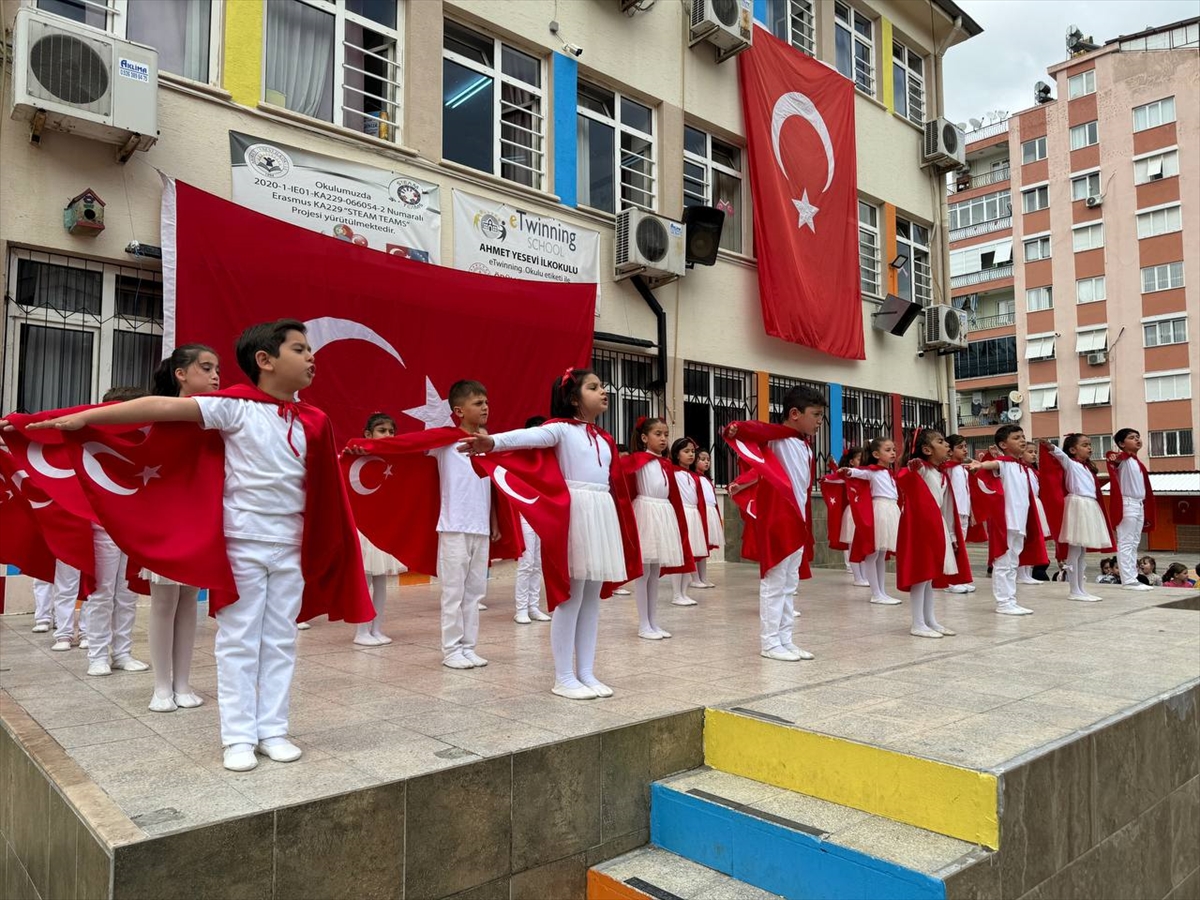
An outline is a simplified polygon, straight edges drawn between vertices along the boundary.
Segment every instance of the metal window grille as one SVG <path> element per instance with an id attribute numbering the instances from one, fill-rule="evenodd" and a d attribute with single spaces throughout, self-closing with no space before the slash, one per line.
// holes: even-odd
<path id="1" fill-rule="evenodd" d="M 843 447 L 839 448 L 839 454 L 852 446 L 862 447 L 869 441 L 877 437 L 890 437 L 894 434 L 893 429 L 892 406 L 890 395 L 846 386 L 843 390 Z"/>
<path id="2" fill-rule="evenodd" d="M 627 444 L 635 422 L 639 416 L 658 416 L 662 414 L 661 396 L 649 388 L 655 374 L 656 358 L 652 356 L 596 348 L 593 352 L 592 367 L 602 381 L 609 387 L 609 408 L 597 423 L 611 433 L 618 444 Z"/>
<path id="3" fill-rule="evenodd" d="M 684 434 L 696 440 L 700 447 L 710 451 L 713 462 L 712 476 L 715 484 L 728 484 L 738 473 L 736 458 L 720 436 L 724 428 L 733 422 L 756 418 L 758 401 L 756 376 L 753 372 L 687 361 L 684 370 Z"/>
<path id="4" fill-rule="evenodd" d="M 786 412 L 783 407 L 783 398 L 791 388 L 801 385 L 809 387 L 821 393 L 826 403 L 826 409 L 828 413 L 829 393 L 829 385 L 823 382 L 772 374 L 768 379 L 769 402 L 769 414 L 772 422 L 781 423 Z M 838 459 L 832 455 L 829 430 L 826 426 L 817 432 L 813 448 L 817 465 L 818 477 L 836 466 Z"/>
<path id="5" fill-rule="evenodd" d="M 946 427 L 942 405 L 936 401 L 907 397 L 901 397 L 902 433 L 905 450 L 909 447 L 918 430 L 922 428 L 931 428 L 946 434 Z"/>

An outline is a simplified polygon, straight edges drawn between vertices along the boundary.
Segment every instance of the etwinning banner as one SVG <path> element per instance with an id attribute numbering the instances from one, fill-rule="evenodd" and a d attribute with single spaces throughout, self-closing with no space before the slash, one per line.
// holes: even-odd
<path id="1" fill-rule="evenodd" d="M 600 234 L 555 218 L 533 214 L 503 203 L 453 189 L 454 225 L 454 267 L 476 273 L 522 279 L 576 283 L 598 283 L 600 279 Z"/>
<path id="2" fill-rule="evenodd" d="M 439 185 L 396 173 L 231 131 L 232 202 L 268 216 L 360 246 L 423 262 L 440 263 L 441 215 Z"/>

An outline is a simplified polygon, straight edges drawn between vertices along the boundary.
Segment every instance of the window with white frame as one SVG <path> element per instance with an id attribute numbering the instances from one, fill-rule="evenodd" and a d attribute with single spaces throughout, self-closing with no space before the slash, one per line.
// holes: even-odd
<path id="1" fill-rule="evenodd" d="M 1072 235 L 1074 252 L 1081 252 L 1104 247 L 1104 236 L 1103 223 L 1093 223 L 1073 228 Z"/>
<path id="2" fill-rule="evenodd" d="M 444 158 L 525 186 L 541 189 L 544 183 L 546 129 L 543 60 L 448 19 L 443 24 L 443 98 L 442 121 Z"/>
<path id="3" fill-rule="evenodd" d="M 1149 454 L 1153 457 L 1186 457 L 1194 455 L 1194 437 L 1192 429 L 1174 429 L 1176 430 L 1153 431 L 1149 432 Z"/>
<path id="4" fill-rule="evenodd" d="M 1149 373 L 1144 376 L 1145 384 L 1145 400 L 1149 403 L 1191 399 L 1191 376 L 1189 371 L 1185 369 L 1179 369 L 1166 372 Z"/>
<path id="5" fill-rule="evenodd" d="M 815 13 L 814 0 L 767 0 L 767 19 L 771 32 L 777 37 L 809 56 L 815 56 Z"/>
<path id="6" fill-rule="evenodd" d="M 1046 136 L 1040 136 L 1021 143 L 1022 159 L 1022 164 L 1027 164 L 1047 158 L 1047 140 Z"/>
<path id="7" fill-rule="evenodd" d="M 995 268 L 1009 267 L 1012 262 L 1012 239 L 1007 239 L 997 242 L 975 245 L 951 251 L 950 260 L 952 277 L 984 271 Z"/>
<path id="8" fill-rule="evenodd" d="M 1026 294 L 1026 304 L 1028 312 L 1032 312 L 1051 309 L 1053 305 L 1052 298 L 1052 286 L 1044 286 L 1027 289 Z"/>
<path id="9" fill-rule="evenodd" d="M 1072 151 L 1098 144 L 1098 121 L 1093 121 L 1071 127 L 1069 133 L 1069 144 Z"/>
<path id="10" fill-rule="evenodd" d="M 1094 328 L 1077 329 L 1076 336 L 1076 345 L 1075 352 L 1079 355 L 1105 351 L 1107 347 L 1107 325 Z"/>
<path id="11" fill-rule="evenodd" d="M 1043 235 L 1038 237 L 1032 238 L 1024 241 L 1024 257 L 1026 262 L 1049 259 L 1051 256 L 1051 240 L 1050 235 Z"/>
<path id="12" fill-rule="evenodd" d="M 1089 380 L 1080 383 L 1078 403 L 1081 407 L 1110 405 L 1111 399 L 1111 381 L 1107 379 L 1101 380 Z"/>
<path id="13" fill-rule="evenodd" d="M 151 387 L 152 373 L 161 360 L 163 304 L 160 273 L 35 251 L 15 250 L 8 256 L 10 297 L 6 307 L 4 408 L 38 411 L 97 402 L 106 390 L 115 386 Z"/>
<path id="14" fill-rule="evenodd" d="M 923 125 L 925 113 L 924 57 L 898 41 L 893 41 L 894 104 L 896 113 L 918 125 Z"/>
<path id="15" fill-rule="evenodd" d="M 1101 191 L 1101 176 L 1098 171 L 1075 177 L 1071 179 L 1072 201 L 1086 200 L 1087 198 L 1099 196 Z"/>
<path id="16" fill-rule="evenodd" d="M 1022 204 L 1024 213 L 1031 213 L 1047 208 L 1049 204 L 1048 195 L 1048 185 L 1043 185 L 1029 190 L 1022 191 Z"/>
<path id="17" fill-rule="evenodd" d="M 654 212 L 657 204 L 657 177 L 653 109 L 613 90 L 580 80 L 577 93 L 577 177 L 578 201 L 581 205 L 608 212 L 614 212 L 631 206 Z"/>
<path id="18" fill-rule="evenodd" d="M 1133 119 L 1134 131 L 1138 132 L 1176 121 L 1175 102 L 1174 96 L 1133 108 Z"/>
<path id="19" fill-rule="evenodd" d="M 1144 347 L 1149 348 L 1187 342 L 1186 316 L 1168 316 L 1143 319 Z"/>
<path id="20" fill-rule="evenodd" d="M 683 186 L 684 206 L 712 206 L 726 213 L 719 245 L 725 249 L 741 253 L 742 245 L 742 149 L 691 126 L 685 126 Z"/>
<path id="21" fill-rule="evenodd" d="M 158 70 L 207 84 L 218 83 L 217 63 L 220 45 L 219 24 L 212 0 L 107 0 L 36 0 L 38 8 L 112 33 L 117 37 L 153 46 L 158 51 Z"/>
<path id="22" fill-rule="evenodd" d="M 948 210 L 949 229 L 955 230 L 985 223 L 1011 215 L 1010 191 L 1006 189 L 989 194 L 949 205 Z"/>
<path id="23" fill-rule="evenodd" d="M 1106 277 L 1102 275 L 1076 280 L 1075 284 L 1077 304 L 1082 304 L 1106 300 Z"/>
<path id="24" fill-rule="evenodd" d="M 1027 337 L 1025 359 L 1030 360 L 1046 360 L 1055 358 L 1055 334 L 1050 332 L 1045 334 L 1032 334 Z"/>
<path id="25" fill-rule="evenodd" d="M 1089 435 L 1092 447 L 1092 459 L 1099 459 L 1114 449 L 1113 434 L 1105 434 L 1103 435 Z"/>
<path id="26" fill-rule="evenodd" d="M 1183 261 L 1141 268 L 1143 293 L 1180 288 L 1184 286 Z"/>
<path id="27" fill-rule="evenodd" d="M 877 207 L 860 199 L 858 203 L 859 217 L 859 245 L 861 290 L 863 294 L 874 297 L 882 296 L 881 286 L 880 261 L 879 211 Z"/>
<path id="28" fill-rule="evenodd" d="M 856 88 L 869 96 L 874 96 L 874 23 L 870 18 L 848 5 L 835 0 L 834 6 L 836 61 L 837 70 L 855 82 Z"/>
<path id="29" fill-rule="evenodd" d="M 1042 412 L 1057 409 L 1057 385 L 1048 385 L 1032 386 L 1028 392 L 1030 409 L 1031 412 Z"/>
<path id="30" fill-rule="evenodd" d="M 1177 148 L 1167 151 L 1147 156 L 1134 161 L 1135 169 L 1135 184 L 1142 184 L 1177 176 L 1179 175 L 1179 157 Z"/>
<path id="31" fill-rule="evenodd" d="M 930 232 L 928 226 L 902 218 L 896 217 L 896 230 L 897 255 L 906 257 L 906 263 L 898 269 L 898 295 L 904 299 L 917 302 L 922 306 L 929 306 L 932 301 L 932 280 L 930 260 Z"/>
<path id="32" fill-rule="evenodd" d="M 1069 77 L 1067 81 L 1068 89 L 1068 96 L 1069 100 L 1095 93 L 1096 89 L 1095 84 L 1095 70 L 1093 69 Z"/>
<path id="33" fill-rule="evenodd" d="M 1177 203 L 1171 206 L 1137 213 L 1137 228 L 1138 238 L 1142 239 L 1182 230 L 1181 206 Z"/>

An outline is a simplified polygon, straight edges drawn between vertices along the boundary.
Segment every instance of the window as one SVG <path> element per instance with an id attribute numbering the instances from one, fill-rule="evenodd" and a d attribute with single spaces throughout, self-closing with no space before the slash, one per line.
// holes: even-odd
<path id="1" fill-rule="evenodd" d="M 1096 89 L 1095 84 L 1095 70 L 1089 70 L 1067 78 L 1068 98 L 1073 99 L 1095 93 Z"/>
<path id="2" fill-rule="evenodd" d="M 541 60 L 490 37 L 478 33 L 450 20 L 445 21 L 443 50 L 443 158 L 537 189 L 543 186 L 545 163 L 544 143 L 546 132 Z"/>
<path id="3" fill-rule="evenodd" d="M 1143 322 L 1144 340 L 1144 347 L 1148 348 L 1160 346 L 1187 342 L 1186 316 L 1158 319 Z"/>
<path id="4" fill-rule="evenodd" d="M 1010 190 L 1004 190 L 969 200 L 953 204 L 948 207 L 950 229 L 955 230 L 981 224 L 1003 218 L 1011 215 Z"/>
<path id="5" fill-rule="evenodd" d="M 924 58 L 898 41 L 893 41 L 894 105 L 897 114 L 920 126 L 924 124 L 925 102 L 924 71 Z"/>
<path id="6" fill-rule="evenodd" d="M 214 42 L 213 7 L 211 0 L 175 0 L 169 4 L 157 0 L 117 0 L 107 4 L 80 0 L 37 0 L 38 8 L 110 32 L 119 37 L 156 47 L 159 70 L 204 83 L 215 83 L 218 42 Z"/>
<path id="7" fill-rule="evenodd" d="M 767 0 L 767 20 L 774 35 L 809 56 L 815 55 L 815 21 L 814 0 Z"/>
<path id="8" fill-rule="evenodd" d="M 1057 409 L 1057 398 L 1058 390 L 1056 385 L 1047 385 L 1049 386 L 1032 387 L 1029 391 L 1030 412 L 1040 412 Z"/>
<path id="9" fill-rule="evenodd" d="M 1104 247 L 1104 232 L 1102 223 L 1095 223 L 1074 228 L 1072 233 L 1073 241 L 1073 251 L 1080 252 Z"/>
<path id="10" fill-rule="evenodd" d="M 742 202 L 741 149 L 690 126 L 685 127 L 683 190 L 685 208 L 693 205 L 712 206 L 723 211 L 725 215 L 720 245 L 724 249 L 740 252 L 742 248 Z"/>
<path id="11" fill-rule="evenodd" d="M 1047 208 L 1049 204 L 1048 195 L 1048 185 L 1044 185 L 1030 190 L 1023 191 L 1022 196 L 1023 212 L 1030 213 Z"/>
<path id="12" fill-rule="evenodd" d="M 1183 262 L 1174 262 L 1141 269 L 1143 294 L 1152 292 L 1183 287 Z"/>
<path id="13" fill-rule="evenodd" d="M 1085 354 L 1105 351 L 1107 347 L 1107 326 L 1097 328 L 1077 329 L 1076 354 Z"/>
<path id="14" fill-rule="evenodd" d="M 1005 269 L 1012 265 L 1012 240 L 1005 240 L 996 243 L 976 245 L 951 251 L 950 260 L 952 277 L 976 273 L 998 268 Z M 991 274 L 993 278 L 1007 277 L 1012 271 L 1004 271 Z"/>
<path id="15" fill-rule="evenodd" d="M 1179 161 L 1178 150 L 1172 150 L 1156 154 L 1140 159 L 1135 159 L 1135 184 L 1141 184 L 1172 177 L 1179 176 Z"/>
<path id="16" fill-rule="evenodd" d="M 755 418 L 757 411 L 757 378 L 754 372 L 707 365 L 687 360 L 684 365 L 684 414 L 683 433 L 693 437 L 701 448 L 710 450 L 713 456 L 713 481 L 718 484 L 726 484 L 737 475 L 737 460 L 719 436 L 728 424 L 746 418 Z"/>
<path id="17" fill-rule="evenodd" d="M 1047 158 L 1047 140 L 1046 135 L 1023 142 L 1021 145 L 1022 155 L 1022 163 L 1027 164 Z"/>
<path id="18" fill-rule="evenodd" d="M 1089 197 L 1099 196 L 1101 192 L 1101 177 L 1099 172 L 1094 172 L 1071 179 L 1072 198 L 1073 201 L 1085 200 Z"/>
<path id="19" fill-rule="evenodd" d="M 1026 262 L 1049 259 L 1051 256 L 1051 239 L 1049 235 L 1043 236 L 1024 241 L 1024 257 Z"/>
<path id="20" fill-rule="evenodd" d="M 1145 374 L 1145 402 L 1162 402 L 1174 400 L 1186 400 L 1191 399 L 1191 378 L 1188 370 L 1184 369 L 1163 373 Z"/>
<path id="21" fill-rule="evenodd" d="M 1165 431 L 1153 431 L 1149 433 L 1150 445 L 1150 456 L 1157 457 L 1192 456 L 1194 452 L 1193 433 L 1191 429 L 1180 429 Z"/>
<path id="22" fill-rule="evenodd" d="M 954 354 L 955 374 L 957 378 L 972 378 L 1006 374 L 1013 374 L 1017 373 L 1016 342 L 1015 336 L 1006 337 L 970 342 L 966 350 Z"/>
<path id="23" fill-rule="evenodd" d="M 1052 287 L 1047 286 L 1028 289 L 1026 290 L 1026 304 L 1028 312 L 1032 312 L 1044 310 L 1052 308 Z"/>
<path id="24" fill-rule="evenodd" d="M 593 352 L 592 367 L 602 382 L 607 385 L 610 398 L 609 407 L 596 423 L 615 436 L 618 442 L 627 441 L 637 419 L 642 416 L 650 417 L 661 414 L 661 402 L 651 386 L 656 376 L 656 358 L 649 355 L 595 348 Z"/>
<path id="25" fill-rule="evenodd" d="M 1076 298 L 1077 304 L 1089 303 L 1106 299 L 1106 279 L 1104 275 L 1076 280 Z"/>
<path id="26" fill-rule="evenodd" d="M 1026 360 L 1040 360 L 1053 359 L 1055 355 L 1055 334 L 1028 335 L 1025 356 Z"/>
<path id="27" fill-rule="evenodd" d="M 927 226 L 897 217 L 896 222 L 897 254 L 907 257 L 907 262 L 898 271 L 898 295 L 904 299 L 917 302 L 922 306 L 929 306 L 932 301 L 932 279 L 930 261 L 929 230 Z"/>
<path id="28" fill-rule="evenodd" d="M 1119 48 L 1121 52 L 1142 51 L 1151 51 L 1188 48 L 1195 49 L 1200 45 L 1200 23 L 1190 22 L 1168 30 L 1158 31 L 1142 37 L 1120 41 Z"/>
<path id="29" fill-rule="evenodd" d="M 1138 132 L 1176 121 L 1175 108 L 1175 97 L 1169 97 L 1164 99 L 1134 108 L 1133 113 L 1134 131 Z"/>
<path id="30" fill-rule="evenodd" d="M 878 208 L 859 199 L 859 246 L 861 287 L 863 294 L 875 297 L 882 296 L 880 285 L 880 246 L 878 224 Z"/>
<path id="31" fill-rule="evenodd" d="M 1102 380 L 1081 382 L 1079 386 L 1079 397 L 1078 402 L 1081 407 L 1090 406 L 1102 406 L 1109 405 L 1111 401 L 1111 382 L 1107 379 Z"/>
<path id="32" fill-rule="evenodd" d="M 1071 151 L 1098 144 L 1098 125 L 1097 121 L 1093 121 L 1072 127 L 1069 133 Z"/>
<path id="33" fill-rule="evenodd" d="M 870 96 L 874 96 L 874 71 L 873 60 L 874 44 L 872 20 L 858 11 L 840 2 L 834 2 L 835 25 L 836 67 L 839 72 L 854 81 L 857 89 Z"/>
<path id="34" fill-rule="evenodd" d="M 1137 226 L 1138 238 L 1142 239 L 1182 230 L 1180 206 L 1177 202 L 1174 206 L 1145 212 L 1137 214 Z"/>
<path id="35" fill-rule="evenodd" d="M 651 108 L 611 90 L 580 80 L 578 85 L 577 106 L 578 161 L 577 172 L 578 201 L 581 205 L 608 212 L 633 206 L 650 211 L 656 209 L 656 173 L 654 130 L 654 113 Z M 619 183 L 619 208 L 617 204 L 616 187 Z"/>
<path id="36" fill-rule="evenodd" d="M 1089 435 L 1093 450 L 1092 458 L 1096 461 L 1114 449 L 1112 433 L 1102 435 Z"/>

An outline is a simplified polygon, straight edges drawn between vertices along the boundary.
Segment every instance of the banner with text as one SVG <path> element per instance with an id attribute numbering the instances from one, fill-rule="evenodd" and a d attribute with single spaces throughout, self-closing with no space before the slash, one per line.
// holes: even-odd
<path id="1" fill-rule="evenodd" d="M 440 263 L 441 215 L 439 185 L 396 173 L 231 131 L 232 202 L 272 217 L 364 247 L 424 262 Z"/>

